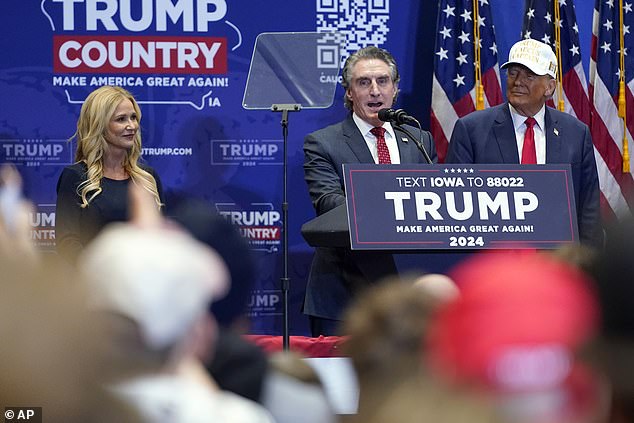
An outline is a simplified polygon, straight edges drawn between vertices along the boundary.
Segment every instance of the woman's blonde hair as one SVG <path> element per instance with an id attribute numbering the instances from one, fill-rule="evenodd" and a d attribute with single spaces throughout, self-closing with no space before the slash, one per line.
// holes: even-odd
<path id="1" fill-rule="evenodd" d="M 141 111 L 132 94 L 123 88 L 116 86 L 103 86 L 90 93 L 82 106 L 77 124 L 77 130 L 72 138 L 77 138 L 77 147 L 75 157 L 75 162 L 84 162 L 87 166 L 87 179 L 78 186 L 78 192 L 82 201 L 81 207 L 85 208 L 98 195 L 102 192 L 101 183 L 103 176 L 103 160 L 107 145 L 105 134 L 111 118 L 120 102 L 126 99 L 130 100 L 137 115 L 139 123 L 141 119 Z M 148 172 L 139 167 L 138 163 L 141 153 L 141 138 L 140 126 L 135 135 L 132 148 L 127 152 L 124 164 L 124 168 L 134 183 L 140 185 L 154 196 L 156 203 L 161 206 L 156 182 L 153 176 Z"/>

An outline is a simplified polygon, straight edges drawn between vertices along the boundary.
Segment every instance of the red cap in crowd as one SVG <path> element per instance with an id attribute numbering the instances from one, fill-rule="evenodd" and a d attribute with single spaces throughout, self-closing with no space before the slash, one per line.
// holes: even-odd
<path id="1" fill-rule="evenodd" d="M 427 349 L 432 367 L 455 382 L 469 383 L 499 393 L 536 393 L 560 389 L 578 379 L 579 367 L 574 353 L 593 336 L 598 324 L 598 307 L 586 277 L 580 271 L 539 253 L 528 254 L 505 254 L 491 253 L 478 255 L 460 265 L 450 275 L 460 288 L 460 296 L 440 310 L 430 326 Z"/>

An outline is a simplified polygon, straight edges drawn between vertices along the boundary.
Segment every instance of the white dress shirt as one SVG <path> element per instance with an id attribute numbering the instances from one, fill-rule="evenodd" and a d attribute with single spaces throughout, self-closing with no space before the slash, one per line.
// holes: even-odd
<path id="1" fill-rule="evenodd" d="M 374 127 L 360 118 L 353 112 L 353 120 L 363 136 L 376 164 L 378 164 L 377 139 L 375 135 L 370 132 Z M 400 164 L 400 156 L 396 136 L 393 128 L 389 122 L 384 122 L 382 127 L 386 129 L 384 137 L 389 151 L 391 163 L 394 164 Z"/>
<path id="2" fill-rule="evenodd" d="M 546 164 L 546 148 L 545 125 L 545 105 L 539 111 L 533 118 L 537 121 L 533 128 L 536 153 L 537 164 Z M 522 158 L 522 151 L 524 140 L 524 136 L 527 128 L 525 122 L 527 117 L 521 115 L 509 104 L 510 111 L 513 121 L 518 152 L 519 157 Z"/>

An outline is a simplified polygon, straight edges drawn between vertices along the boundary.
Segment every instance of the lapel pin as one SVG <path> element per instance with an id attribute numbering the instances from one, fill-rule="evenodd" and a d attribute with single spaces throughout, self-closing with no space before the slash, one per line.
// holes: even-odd
<path id="1" fill-rule="evenodd" d="M 408 142 L 408 138 L 403 137 L 402 140 L 404 142 Z"/>
<path id="2" fill-rule="evenodd" d="M 553 131 L 556 136 L 559 136 L 559 132 L 557 128 L 554 128 Z"/>

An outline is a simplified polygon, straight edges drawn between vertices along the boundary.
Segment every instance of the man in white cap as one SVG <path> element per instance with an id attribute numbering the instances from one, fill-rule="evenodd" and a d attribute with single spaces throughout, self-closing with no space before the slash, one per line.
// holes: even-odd
<path id="1" fill-rule="evenodd" d="M 599 185 L 591 135 L 588 127 L 573 116 L 546 106 L 546 101 L 551 98 L 556 88 L 557 57 L 549 45 L 533 39 L 524 39 L 514 44 L 509 53 L 509 60 L 501 66 L 507 70 L 507 103 L 484 110 L 474 112 L 458 120 L 452 134 L 445 163 L 511 163 L 534 164 L 571 164 L 580 241 L 589 245 L 599 246 L 602 239 L 600 224 Z"/>

